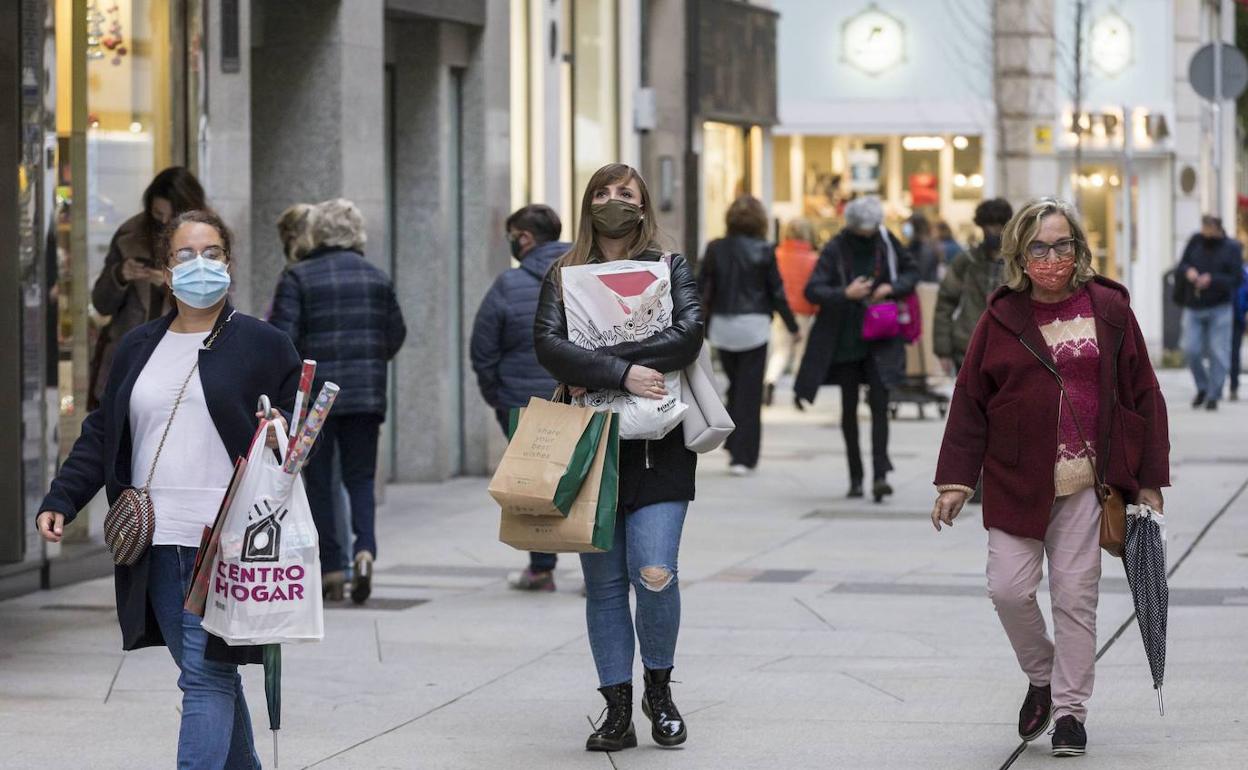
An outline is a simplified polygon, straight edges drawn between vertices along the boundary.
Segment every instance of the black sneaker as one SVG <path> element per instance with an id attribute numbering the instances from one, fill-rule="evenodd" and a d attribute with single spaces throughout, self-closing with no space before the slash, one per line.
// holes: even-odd
<path id="1" fill-rule="evenodd" d="M 1204 404 L 1205 400 L 1205 394 L 1202 392 L 1197 394 L 1192 403 L 1192 408 L 1198 408 Z"/>
<path id="2" fill-rule="evenodd" d="M 1047 685 L 1043 687 L 1029 686 L 1028 691 L 1019 713 L 1019 735 L 1022 740 L 1028 742 L 1034 740 L 1044 733 L 1050 724 L 1052 708 L 1051 687 Z"/>
<path id="3" fill-rule="evenodd" d="M 1216 411 L 1218 406 L 1217 400 L 1207 400 L 1204 406 L 1207 411 Z"/>
<path id="4" fill-rule="evenodd" d="M 1066 757 L 1081 756 L 1085 754 L 1087 741 L 1086 731 L 1083 724 L 1074 717 L 1066 714 L 1057 720 L 1052 740 L 1052 755 L 1056 757 Z"/>

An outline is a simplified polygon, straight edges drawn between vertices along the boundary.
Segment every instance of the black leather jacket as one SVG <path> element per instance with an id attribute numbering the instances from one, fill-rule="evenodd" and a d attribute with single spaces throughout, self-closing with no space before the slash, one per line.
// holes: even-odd
<path id="1" fill-rule="evenodd" d="M 700 267 L 699 282 L 703 303 L 707 310 L 708 324 L 715 315 L 757 313 L 767 314 L 778 313 L 791 333 L 798 332 L 797 323 L 788 305 L 773 246 L 760 239 L 738 235 L 710 241 Z"/>
<path id="2" fill-rule="evenodd" d="M 542 286 L 534 326 L 534 347 L 539 362 L 560 383 L 592 389 L 621 389 L 629 368 L 635 363 L 666 373 L 682 370 L 696 360 L 703 342 L 703 319 L 696 281 L 686 259 L 674 254 L 671 258 L 673 313 L 672 326 L 642 341 L 628 342 L 594 350 L 582 348 L 569 341 L 561 285 L 558 279 L 559 263 L 548 272 Z M 697 455 L 685 448 L 682 428 L 678 427 L 662 439 L 653 441 L 627 440 L 620 442 L 618 509 L 623 514 L 654 503 L 693 500 Z M 653 250 L 640 255 L 639 260 L 658 261 L 663 257 L 661 252 Z"/>

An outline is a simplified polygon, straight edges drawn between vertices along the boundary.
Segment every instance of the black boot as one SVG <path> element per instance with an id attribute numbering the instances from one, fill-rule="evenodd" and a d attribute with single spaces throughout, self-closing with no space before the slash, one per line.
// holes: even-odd
<path id="1" fill-rule="evenodd" d="M 894 491 L 884 478 L 876 479 L 873 483 L 873 496 L 874 502 L 878 503 L 882 502 L 885 497 L 893 494 Z"/>
<path id="2" fill-rule="evenodd" d="M 587 741 L 586 749 L 590 751 L 617 751 L 638 746 L 632 719 L 633 686 L 631 682 L 627 682 L 598 689 L 608 703 L 600 722 Z"/>
<path id="3" fill-rule="evenodd" d="M 687 732 L 685 723 L 672 699 L 670 685 L 672 668 L 658 670 L 646 669 L 644 674 L 645 688 L 642 706 L 643 713 L 652 723 L 652 739 L 659 745 L 665 747 L 673 747 L 684 743 L 687 738 Z"/>
<path id="4" fill-rule="evenodd" d="M 846 496 L 848 498 L 861 498 L 864 496 L 863 487 L 863 482 L 861 478 L 851 478 L 849 490 Z"/>

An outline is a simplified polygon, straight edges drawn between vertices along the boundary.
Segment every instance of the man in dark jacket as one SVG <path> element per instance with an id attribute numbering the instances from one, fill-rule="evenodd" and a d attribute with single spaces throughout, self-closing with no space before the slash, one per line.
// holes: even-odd
<path id="1" fill-rule="evenodd" d="M 983 230 L 983 239 L 980 244 L 955 256 L 940 285 L 933 323 L 933 349 L 947 374 L 953 374 L 956 368 L 960 367 L 976 325 L 987 307 L 988 298 L 1002 282 L 1003 264 L 1000 254 L 1001 236 L 1005 225 L 1013 215 L 1012 207 L 1006 199 L 996 198 L 981 202 L 975 210 L 974 223 Z"/>
<path id="2" fill-rule="evenodd" d="M 1176 282 L 1182 294 L 1184 336 L 1183 349 L 1198 390 L 1192 407 L 1204 405 L 1207 410 L 1215 411 L 1230 364 L 1231 337 L 1233 324 L 1233 301 L 1243 276 L 1242 245 L 1226 236 L 1218 217 L 1206 215 L 1202 219 L 1201 231 L 1189 240 L 1176 272 Z M 1206 358 L 1210 361 L 1206 370 Z"/>
<path id="3" fill-rule="evenodd" d="M 471 361 L 484 399 L 494 409 L 501 428 L 507 433 L 510 409 L 525 406 L 532 396 L 550 398 L 557 383 L 539 363 L 534 352 L 533 329 L 542 280 L 553 263 L 570 248 L 570 244 L 558 241 L 562 226 L 558 216 L 548 205 L 532 204 L 517 210 L 506 221 L 507 236 L 512 256 L 521 264 L 499 275 L 483 300 L 475 319 L 470 346 Z M 555 591 L 553 572 L 556 565 L 556 554 L 530 553 L 530 565 L 511 585 L 522 590 Z"/>
<path id="4" fill-rule="evenodd" d="M 274 299 L 271 322 L 289 335 L 303 358 L 318 362 L 313 397 L 325 381 L 335 382 L 342 388 L 322 431 L 322 444 L 309 461 L 305 474 L 309 502 L 320 533 L 321 562 L 327 588 L 336 582 L 340 586 L 348 563 L 336 536 L 332 486 L 334 447 L 339 449 L 342 478 L 351 502 L 355 574 L 351 596 L 356 603 L 365 602 L 371 592 L 372 564 L 377 552 L 374 528 L 375 503 L 374 486 L 379 430 L 386 413 L 387 362 L 397 354 L 407 333 L 391 279 L 365 259 L 362 253 L 366 240 L 363 217 L 353 203 L 342 198 L 319 203 L 312 213 L 311 233 L 315 248 L 282 274 Z"/>

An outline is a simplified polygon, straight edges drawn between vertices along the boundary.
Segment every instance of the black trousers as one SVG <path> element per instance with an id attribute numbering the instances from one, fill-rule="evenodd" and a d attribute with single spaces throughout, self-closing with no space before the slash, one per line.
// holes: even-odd
<path id="1" fill-rule="evenodd" d="M 336 444 L 341 465 L 342 482 L 350 498 L 352 527 L 354 536 L 353 555 L 366 550 L 376 557 L 378 553 L 375 532 L 375 478 L 381 417 L 376 415 L 331 415 L 323 423 L 318 451 L 309 459 L 304 475 L 309 505 L 318 529 L 322 572 L 345 570 L 348 560 L 337 537 L 337 523 L 334 511 L 333 464 Z"/>
<path id="2" fill-rule="evenodd" d="M 553 571 L 557 564 L 557 555 L 553 554 L 537 552 L 530 552 L 530 572 L 544 572 Z M 510 409 L 498 408 L 496 412 L 496 417 L 505 436 L 509 434 L 510 422 Z"/>
<path id="3" fill-rule="evenodd" d="M 846 449 L 851 481 L 865 478 L 859 439 L 859 427 L 857 414 L 861 386 L 866 385 L 868 389 L 868 401 L 871 412 L 872 434 L 873 480 L 882 480 L 893 467 L 888 457 L 889 423 L 889 395 L 872 358 L 868 356 L 864 361 L 836 364 L 832 374 L 833 381 L 841 387 L 842 405 L 841 427 Z"/>
<path id="4" fill-rule="evenodd" d="M 729 381 L 726 407 L 736 427 L 725 442 L 725 449 L 729 452 L 732 464 L 753 468 L 758 464 L 761 442 L 761 415 L 768 346 L 765 344 L 754 349 L 738 352 L 719 350 L 720 361 Z"/>

